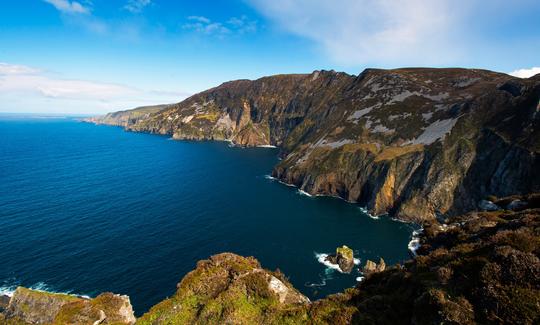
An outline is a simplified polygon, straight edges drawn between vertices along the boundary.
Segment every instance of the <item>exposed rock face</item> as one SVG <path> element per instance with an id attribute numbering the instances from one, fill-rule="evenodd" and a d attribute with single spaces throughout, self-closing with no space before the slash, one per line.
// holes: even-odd
<path id="1" fill-rule="evenodd" d="M 485 211 L 496 211 L 501 209 L 501 208 L 492 202 L 488 200 L 481 200 L 478 205 L 479 209 Z"/>
<path id="2" fill-rule="evenodd" d="M 244 146 L 275 145 L 281 147 L 283 159 L 274 169 L 273 176 L 313 194 L 334 195 L 366 206 L 372 214 L 391 213 L 401 219 L 418 221 L 433 218 L 437 215 L 456 215 L 476 208 L 479 201 L 490 195 L 503 196 L 540 190 L 540 137 L 537 118 L 540 93 L 540 81 L 537 77 L 525 80 L 485 70 L 412 68 L 392 70 L 369 69 L 357 76 L 331 71 L 317 71 L 311 74 L 266 77 L 254 81 L 244 80 L 232 81 L 193 96 L 181 102 L 126 123 L 111 122 L 110 117 L 97 121 L 124 125 L 128 130 L 168 134 L 176 139 L 225 140 Z"/>
<path id="3" fill-rule="evenodd" d="M 381 272 L 385 270 L 386 269 L 386 265 L 384 259 L 380 258 L 380 260 L 378 264 L 370 260 L 367 260 L 365 265 L 363 269 L 363 273 L 367 275 L 374 273 Z"/>
<path id="4" fill-rule="evenodd" d="M 88 299 L 70 295 L 50 293 L 39 291 L 30 290 L 25 288 L 19 287 L 15 292 L 9 303 L 7 308 L 4 313 L 6 320 L 14 323 L 29 324 L 134 324 L 136 320 L 128 297 L 117 295 L 110 293 L 104 293 L 93 299 Z"/>
<path id="5" fill-rule="evenodd" d="M 1 295 L 0 296 L 0 313 L 4 311 L 6 309 L 9 304 L 10 298 L 9 296 Z"/>
<path id="6" fill-rule="evenodd" d="M 346 273 L 350 273 L 354 267 L 354 251 L 345 245 L 341 246 L 343 247 L 338 247 L 335 254 L 331 254 L 326 257 L 326 260 L 333 264 L 337 264 L 342 272 Z"/>

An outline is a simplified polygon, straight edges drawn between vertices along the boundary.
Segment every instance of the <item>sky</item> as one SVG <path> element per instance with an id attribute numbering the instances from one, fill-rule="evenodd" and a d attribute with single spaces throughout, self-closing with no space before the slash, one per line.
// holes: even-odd
<path id="1" fill-rule="evenodd" d="M 536 0 L 220 0 L 207 1 L 156 0 L 7 0 L 0 3 L 0 112 L 22 113 L 97 114 L 148 105 L 178 102 L 191 95 L 230 80 L 253 79 L 268 75 L 287 73 L 307 73 L 322 69 L 341 71 L 356 75 L 367 67 L 390 68 L 417 66 L 482 68 L 507 73 L 524 78 L 540 73 L 540 1 Z"/>

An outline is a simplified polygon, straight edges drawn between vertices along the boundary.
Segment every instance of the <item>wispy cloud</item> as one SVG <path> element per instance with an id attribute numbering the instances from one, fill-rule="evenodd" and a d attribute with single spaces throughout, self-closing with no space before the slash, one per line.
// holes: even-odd
<path id="1" fill-rule="evenodd" d="M 41 70 L 22 65 L 17 65 L 4 63 L 0 62 L 0 78 L 1 76 L 16 75 L 30 75 L 39 73 L 40 71 Z"/>
<path id="2" fill-rule="evenodd" d="M 204 16 L 188 16 L 187 18 L 188 22 L 183 25 L 182 28 L 207 35 L 215 35 L 221 37 L 230 34 L 240 34 L 257 32 L 257 21 L 248 19 L 248 17 L 244 15 L 240 17 L 232 17 L 224 22 L 216 22 Z"/>
<path id="3" fill-rule="evenodd" d="M 52 5 L 58 10 L 62 12 L 62 13 L 71 14 L 86 14 L 90 13 L 91 9 L 89 5 L 84 5 L 76 1 L 62 0 L 43 0 L 43 1 Z"/>
<path id="4" fill-rule="evenodd" d="M 534 68 L 526 69 L 521 69 L 508 73 L 511 75 L 520 78 L 529 78 L 538 74 L 540 74 L 540 67 L 532 67 Z"/>
<path id="5" fill-rule="evenodd" d="M 152 0 L 128 0 L 125 6 L 124 5 L 124 9 L 129 11 L 132 13 L 139 13 L 146 7 L 152 4 Z"/>
<path id="6" fill-rule="evenodd" d="M 0 98 L 5 97 L 18 98 L 19 102 L 25 100 L 37 102 L 47 100 L 67 102 L 79 101 L 89 107 L 105 107 L 111 109 L 130 108 L 124 105 L 139 105 L 151 103 L 176 102 L 190 95 L 180 91 L 166 91 L 144 90 L 133 87 L 113 83 L 61 78 L 51 76 L 42 70 L 27 66 L 0 62 Z"/>
<path id="7" fill-rule="evenodd" d="M 449 0 L 381 0 L 337 0 L 333 1 L 317 0 L 248 0 L 253 6 L 283 29 L 294 34 L 313 40 L 323 48 L 335 61 L 346 64 L 368 63 L 374 61 L 403 61 L 416 62 L 415 58 L 422 57 L 424 62 L 436 62 L 444 59 L 455 53 L 456 48 L 449 48 L 449 40 L 458 18 L 456 6 Z"/>

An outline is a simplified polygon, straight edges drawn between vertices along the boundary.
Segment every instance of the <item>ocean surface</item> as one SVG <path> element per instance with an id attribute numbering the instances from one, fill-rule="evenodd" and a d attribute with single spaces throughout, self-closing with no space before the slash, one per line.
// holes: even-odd
<path id="1" fill-rule="evenodd" d="M 382 217 L 376 220 L 364 213 L 359 206 L 330 197 L 309 197 L 268 177 L 278 160 L 278 150 L 269 148 L 236 148 L 222 142 L 206 142 L 172 141 L 162 136 L 124 132 L 121 128 L 83 123 L 71 118 L 60 118 L 0 116 L 0 293 L 8 293 L 19 285 L 46 290 L 92 296 L 105 291 L 129 295 L 138 316 L 174 292 L 177 284 L 186 273 L 194 269 L 197 261 L 221 252 L 232 252 L 246 256 L 254 256 L 268 269 L 280 269 L 301 292 L 314 299 L 354 286 L 359 273 L 343 274 L 320 263 L 321 257 L 343 244 L 353 248 L 363 266 L 367 258 L 378 261 L 381 256 L 391 265 L 409 258 L 407 245 L 411 238 L 412 226 Z"/>

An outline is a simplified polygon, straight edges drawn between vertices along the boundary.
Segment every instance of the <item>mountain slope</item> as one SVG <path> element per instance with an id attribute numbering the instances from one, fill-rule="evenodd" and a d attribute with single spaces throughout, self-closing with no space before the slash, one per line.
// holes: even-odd
<path id="1" fill-rule="evenodd" d="M 526 80 L 484 70 L 408 68 L 392 70 L 369 69 L 357 76 L 331 71 L 316 71 L 311 74 L 283 75 L 262 78 L 254 81 L 244 80 L 232 81 L 195 95 L 181 102 L 123 125 L 129 130 L 172 135 L 174 139 L 227 140 L 242 146 L 275 145 L 281 147 L 283 159 L 273 171 L 273 176 L 313 194 L 331 195 L 364 205 L 374 214 L 390 213 L 404 220 L 431 220 L 438 215 L 455 215 L 476 207 L 480 200 L 490 195 L 501 196 L 540 190 L 540 140 L 538 125 L 540 118 L 540 80 L 536 77 Z"/>

